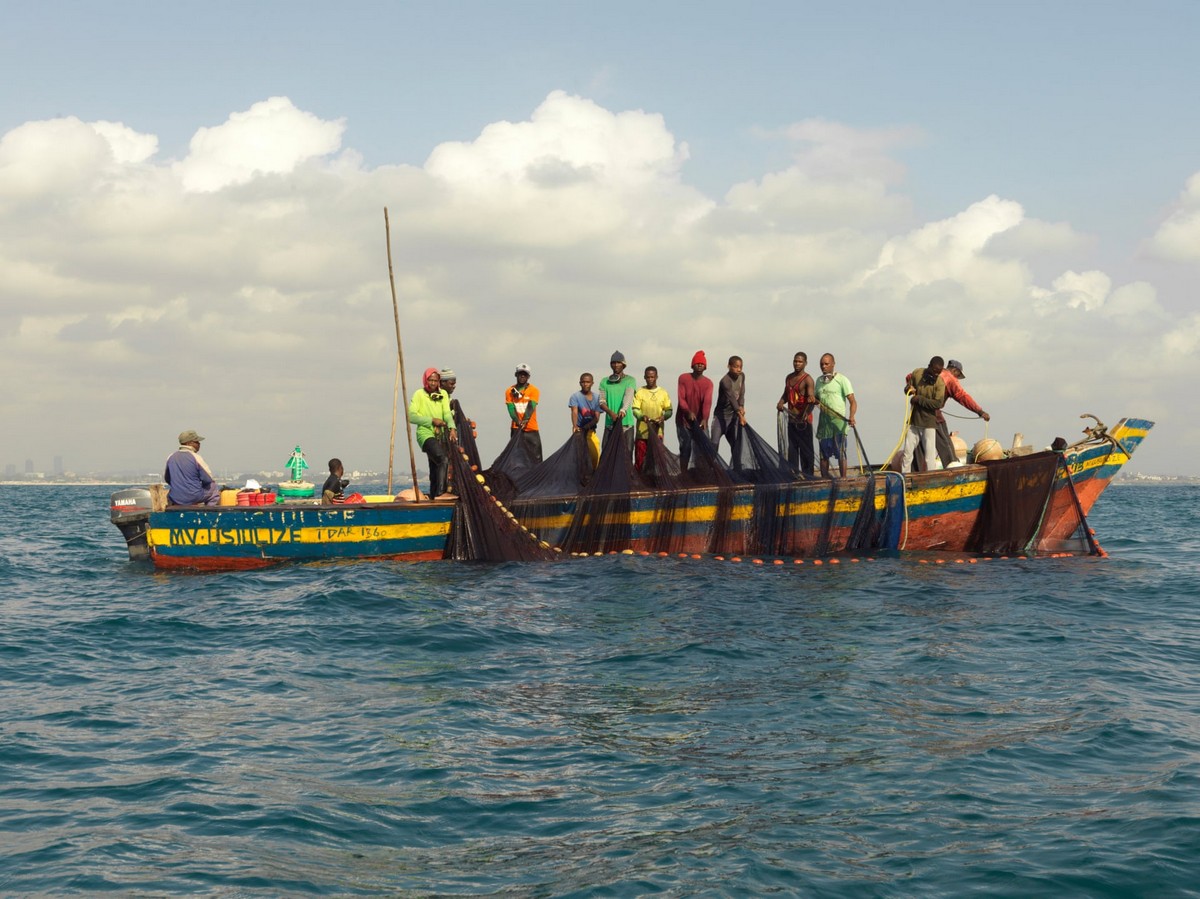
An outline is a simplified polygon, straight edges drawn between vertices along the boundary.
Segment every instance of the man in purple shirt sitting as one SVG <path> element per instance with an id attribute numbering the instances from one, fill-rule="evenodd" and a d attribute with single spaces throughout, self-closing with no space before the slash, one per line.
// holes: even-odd
<path id="1" fill-rule="evenodd" d="M 200 442 L 205 439 L 194 430 L 187 430 L 179 434 L 179 449 L 167 459 L 164 478 L 169 487 L 168 505 L 219 505 L 220 489 L 213 480 L 211 471 L 199 453 Z"/>

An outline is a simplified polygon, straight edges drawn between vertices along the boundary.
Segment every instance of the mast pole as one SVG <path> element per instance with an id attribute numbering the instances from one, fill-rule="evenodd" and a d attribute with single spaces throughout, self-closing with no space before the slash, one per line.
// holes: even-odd
<path id="1" fill-rule="evenodd" d="M 400 391 L 407 397 L 407 388 L 401 336 L 397 297 L 394 278 L 390 234 L 390 221 L 386 205 L 384 213 L 389 282 L 393 307 L 397 352 L 397 358 L 394 390 L 392 422 L 389 445 L 388 490 L 389 494 L 393 492 L 393 464 L 397 414 Z M 417 476 L 412 426 L 406 414 L 405 422 L 415 503 L 420 501 L 420 493 Z"/>

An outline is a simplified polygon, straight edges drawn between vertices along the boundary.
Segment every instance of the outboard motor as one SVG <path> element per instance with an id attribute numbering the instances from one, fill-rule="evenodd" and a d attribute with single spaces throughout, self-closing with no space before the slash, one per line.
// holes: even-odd
<path id="1" fill-rule="evenodd" d="M 126 540 L 131 561 L 141 561 L 150 559 L 147 538 L 147 534 L 152 506 L 151 492 L 145 488 L 130 488 L 113 493 L 111 497 L 111 521 L 119 528 Z"/>

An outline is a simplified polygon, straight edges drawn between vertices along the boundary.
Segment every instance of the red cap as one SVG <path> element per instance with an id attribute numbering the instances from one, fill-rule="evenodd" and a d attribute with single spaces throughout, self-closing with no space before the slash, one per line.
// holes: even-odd
<path id="1" fill-rule="evenodd" d="M 705 365 L 707 368 L 707 362 L 705 354 L 703 350 L 699 350 L 693 355 L 691 362 L 692 366 L 698 363 Z"/>

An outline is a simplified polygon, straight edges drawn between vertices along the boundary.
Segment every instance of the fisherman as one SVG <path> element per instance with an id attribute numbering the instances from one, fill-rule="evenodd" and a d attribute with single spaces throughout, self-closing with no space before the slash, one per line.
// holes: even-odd
<path id="1" fill-rule="evenodd" d="M 927 367 L 914 369 L 907 377 L 905 389 L 910 398 L 910 424 L 904 440 L 901 462 L 901 473 L 908 473 L 912 470 L 913 456 L 919 443 L 923 447 L 925 463 L 923 471 L 933 470 L 933 461 L 936 457 L 936 413 L 946 402 L 946 384 L 941 375 L 945 367 L 943 357 L 933 356 Z"/>
<path id="2" fill-rule="evenodd" d="M 624 355 L 619 351 L 614 351 L 610 359 L 611 375 L 600 382 L 599 389 L 600 408 L 606 414 L 604 443 L 606 447 L 619 422 L 624 430 L 627 451 L 631 453 L 633 448 L 634 432 L 632 428 L 635 422 L 632 409 L 633 397 L 637 387 L 635 379 L 625 373 L 626 364 Z"/>
<path id="3" fill-rule="evenodd" d="M 344 490 L 350 481 L 343 478 L 344 470 L 342 462 L 336 457 L 330 459 L 328 463 L 329 475 L 322 488 L 322 502 L 328 504 L 344 503 Z"/>
<path id="4" fill-rule="evenodd" d="M 470 426 L 474 430 L 476 423 L 466 419 L 459 402 L 453 395 L 456 389 L 457 379 L 456 373 L 451 369 L 447 368 L 439 370 L 439 378 L 441 389 L 448 397 L 457 427 L 461 430 L 465 424 Z"/>
<path id="5" fill-rule="evenodd" d="M 211 470 L 199 453 L 201 443 L 205 438 L 189 428 L 178 435 L 178 448 L 167 460 L 163 478 L 168 486 L 168 504 L 173 505 L 220 505 L 220 489 L 214 481 Z"/>
<path id="6" fill-rule="evenodd" d="M 986 421 L 990 421 L 990 416 L 959 383 L 966 378 L 960 361 L 951 358 L 946 364 L 941 376 L 946 386 L 946 399 L 954 399 L 957 403 Z M 957 455 L 954 449 L 948 427 L 942 410 L 937 410 L 936 442 L 938 455 L 944 468 L 957 461 Z"/>
<path id="7" fill-rule="evenodd" d="M 831 478 L 829 458 L 838 459 L 840 477 L 847 477 L 847 430 L 856 426 L 857 403 L 850 380 L 835 370 L 836 360 L 832 354 L 826 353 L 820 359 L 821 376 L 815 380 L 815 396 L 821 412 L 816 435 L 820 457 L 820 472 L 822 478 Z"/>
<path id="8" fill-rule="evenodd" d="M 665 389 L 657 385 L 658 371 L 655 366 L 649 366 L 644 371 L 645 385 L 635 392 L 632 409 L 637 423 L 637 436 L 635 444 L 634 459 L 636 469 L 641 472 L 644 467 L 650 439 L 662 440 L 666 420 L 672 417 L 673 412 L 669 395 Z"/>
<path id="9" fill-rule="evenodd" d="M 594 380 L 592 373 L 584 372 L 579 379 L 580 390 L 572 394 L 568 403 L 573 433 L 579 433 L 583 435 L 593 469 L 597 465 L 600 452 L 599 438 L 596 433 L 600 415 L 600 398 L 592 391 Z"/>
<path id="10" fill-rule="evenodd" d="M 691 361 L 691 371 L 679 375 L 677 390 L 677 400 L 679 413 L 676 422 L 681 471 L 687 472 L 690 463 L 692 444 L 691 426 L 695 425 L 703 432 L 707 431 L 713 391 L 712 381 L 704 374 L 707 367 L 706 357 L 703 350 L 697 350 Z"/>
<path id="11" fill-rule="evenodd" d="M 440 390 L 440 378 L 438 369 L 432 367 L 425 370 L 423 377 L 423 387 L 415 392 L 410 402 L 408 415 L 409 421 L 417 426 L 417 444 L 428 456 L 430 479 L 430 495 L 435 498 L 446 492 L 447 483 L 449 444 L 456 442 L 456 427 L 447 394 Z"/>
<path id="12" fill-rule="evenodd" d="M 738 428 L 746 426 L 745 409 L 745 377 L 743 373 L 743 361 L 741 356 L 729 356 L 727 373 L 718 384 L 716 404 L 713 413 L 712 435 L 714 444 L 718 444 L 722 436 L 726 437 L 732 452 L 737 434 Z"/>
<path id="13" fill-rule="evenodd" d="M 523 363 L 516 366 L 515 375 L 516 383 L 506 390 L 506 407 L 512 422 L 511 429 L 515 439 L 522 439 L 530 459 L 535 464 L 540 464 L 542 460 L 542 447 L 537 418 L 537 408 L 541 393 L 530 381 L 530 367 Z"/>
<path id="14" fill-rule="evenodd" d="M 812 415 L 815 404 L 815 385 L 812 376 L 806 372 L 807 354 L 801 350 L 795 354 L 793 360 L 793 371 L 786 376 L 783 393 L 777 405 L 777 410 L 787 412 L 786 436 L 787 448 L 787 459 L 793 470 L 800 472 L 804 478 L 812 480 L 814 476 L 814 453 Z"/>

